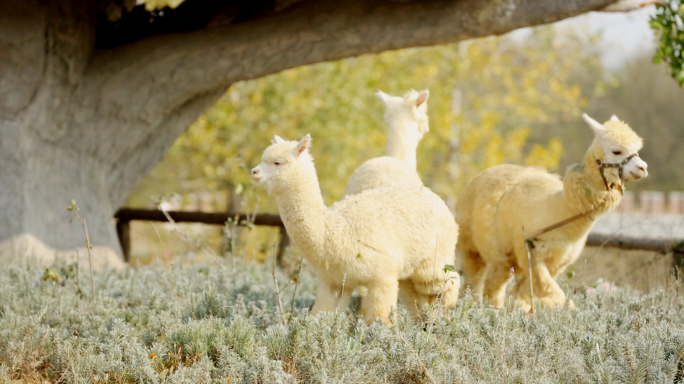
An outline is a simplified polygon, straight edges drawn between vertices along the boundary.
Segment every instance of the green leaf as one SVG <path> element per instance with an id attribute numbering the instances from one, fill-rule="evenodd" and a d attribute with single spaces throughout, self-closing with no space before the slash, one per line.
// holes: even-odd
<path id="1" fill-rule="evenodd" d="M 680 0 L 665 0 L 656 4 L 656 14 L 652 15 L 649 21 L 649 26 L 655 33 L 658 39 L 658 47 L 652 62 L 656 63 L 665 62 L 670 68 L 671 76 L 676 79 L 680 86 L 684 87 L 684 78 L 679 76 L 681 69 L 684 65 L 684 58 L 681 53 L 684 42 L 684 21 L 681 13 L 684 5 Z"/>
<path id="2" fill-rule="evenodd" d="M 69 206 L 68 206 L 67 210 L 70 211 L 77 211 L 79 209 L 76 205 L 76 203 L 74 199 L 72 199 Z"/>
<path id="3" fill-rule="evenodd" d="M 255 228 L 256 226 L 252 222 L 245 220 L 243 220 L 239 223 L 242 225 L 246 227 L 251 230 Z"/>
<path id="4" fill-rule="evenodd" d="M 445 265 L 443 269 L 445 273 L 446 272 L 449 271 L 453 272 L 457 272 L 456 268 L 452 265 Z"/>
<path id="5" fill-rule="evenodd" d="M 59 282 L 59 274 L 55 271 L 50 269 L 46 269 L 43 275 L 43 281 L 51 280 L 55 282 Z"/>
<path id="6" fill-rule="evenodd" d="M 362 257 L 360 253 L 358 253 L 356 257 L 360 259 Z"/>

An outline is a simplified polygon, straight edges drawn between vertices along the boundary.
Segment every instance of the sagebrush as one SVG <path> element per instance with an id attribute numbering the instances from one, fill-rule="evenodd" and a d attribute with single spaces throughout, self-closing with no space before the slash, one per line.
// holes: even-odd
<path id="1" fill-rule="evenodd" d="M 152 266 L 94 272 L 95 295 L 76 284 L 76 266 L 56 265 L 48 271 L 34 266 L 7 266 L 0 270 L 0 384 L 20 380 L 26 382 L 92 383 L 96 382 L 251 383 L 447 383 L 668 383 L 684 381 L 684 302 L 681 284 L 673 284 L 647 295 L 626 288 L 610 294 L 569 293 L 578 308 L 527 315 L 511 300 L 501 311 L 475 301 L 466 293 L 447 318 L 439 317 L 425 328 L 411 322 L 405 310 L 400 309 L 397 323 L 389 328 L 380 323 L 366 325 L 351 309 L 312 316 L 307 313 L 314 301 L 315 277 L 303 270 L 294 304 L 295 313 L 289 324 L 282 324 L 269 265 L 237 262 L 233 270 L 227 262 L 220 260 L 190 266 L 179 263 L 172 267 Z M 289 310 L 294 277 L 279 273 L 282 299 Z M 80 279 L 89 277 L 81 270 Z"/>

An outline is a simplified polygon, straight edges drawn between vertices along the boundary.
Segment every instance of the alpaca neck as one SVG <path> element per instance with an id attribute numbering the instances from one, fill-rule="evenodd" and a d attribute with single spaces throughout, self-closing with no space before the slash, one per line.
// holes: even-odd
<path id="1" fill-rule="evenodd" d="M 289 179 L 287 184 L 276 193 L 277 203 L 282 220 L 289 236 L 301 251 L 308 257 L 322 255 L 324 246 L 327 219 L 330 212 L 324 203 L 315 169 L 312 163 L 299 165 L 296 171 L 297 176 Z"/>
<path id="2" fill-rule="evenodd" d="M 388 133 L 386 149 L 386 156 L 397 158 L 406 162 L 414 169 L 416 169 L 416 151 L 420 138 L 415 126 L 415 121 L 412 126 L 411 120 L 406 117 L 407 116 L 394 116 L 386 117 L 386 123 L 388 127 Z"/>
<path id="3" fill-rule="evenodd" d="M 580 213 L 587 212 L 594 209 L 594 214 L 587 216 L 594 220 L 599 215 L 604 213 L 616 206 L 621 201 L 622 193 L 621 189 L 622 185 L 614 169 L 608 169 L 603 171 L 609 186 L 614 185 L 613 189 L 607 190 L 606 185 L 603 180 L 599 167 L 596 161 L 600 156 L 600 150 L 594 145 L 589 149 L 585 155 L 583 163 L 573 166 L 568 170 L 564 179 L 564 198 L 569 210 L 573 212 Z"/>

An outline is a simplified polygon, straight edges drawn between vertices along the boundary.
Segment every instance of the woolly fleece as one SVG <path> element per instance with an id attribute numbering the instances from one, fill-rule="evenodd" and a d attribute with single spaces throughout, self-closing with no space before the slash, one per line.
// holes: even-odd
<path id="1" fill-rule="evenodd" d="M 499 308 L 504 305 L 506 284 L 512 275 L 516 275 L 516 284 L 512 292 L 527 311 L 531 308 L 529 289 L 527 256 L 522 230 L 529 234 L 578 214 L 595 209 L 591 214 L 533 239 L 533 253 L 539 278 L 535 277 L 534 294 L 542 304 L 551 307 L 564 304 L 566 296 L 555 280 L 566 267 L 577 259 L 598 216 L 616 206 L 621 200 L 624 181 L 640 179 L 647 176 L 647 164 L 636 155 L 625 165 L 622 181 L 618 176 L 618 169 L 606 168 L 604 173 L 611 189 L 607 190 L 600 173 L 596 160 L 606 163 L 618 163 L 642 148 L 642 139 L 626 124 L 614 117 L 602 125 L 585 115 L 583 117 L 594 131 L 595 138 L 585 155 L 584 162 L 568 168 L 564 179 L 538 168 L 509 165 L 498 165 L 481 172 L 467 185 L 459 199 L 456 210 L 460 233 L 457 247 L 463 258 L 463 277 L 467 286 Z"/>
<path id="2" fill-rule="evenodd" d="M 352 195 L 366 190 L 398 183 L 404 183 L 416 185 L 423 184 L 416 170 L 416 149 L 421 139 L 429 130 L 429 125 L 427 113 L 429 90 L 420 91 L 410 90 L 403 97 L 391 96 L 379 91 L 375 94 L 383 101 L 386 107 L 384 118 L 388 128 L 388 135 L 386 149 L 386 156 L 371 159 L 363 163 L 349 178 L 344 195 Z"/>
<path id="3" fill-rule="evenodd" d="M 311 313 L 346 308 L 353 291 L 358 288 L 360 295 L 367 291 L 362 300 L 361 308 L 367 323 L 379 318 L 389 324 L 389 317 L 399 298 L 414 316 L 421 317 L 423 305 L 438 302 L 446 308 L 452 307 L 457 300 L 460 283 L 459 274 L 442 270 L 446 264 L 453 264 L 458 230 L 454 218 L 441 198 L 422 185 L 381 187 L 347 197 L 328 208 L 324 203 L 312 158 L 308 150 L 311 140 L 308 134 L 300 142 L 283 140 L 276 136 L 276 142 L 264 150 L 261 163 L 251 171 L 253 179 L 264 186 L 276 198 L 280 214 L 290 237 L 306 258 L 318 271 L 317 299 Z"/>

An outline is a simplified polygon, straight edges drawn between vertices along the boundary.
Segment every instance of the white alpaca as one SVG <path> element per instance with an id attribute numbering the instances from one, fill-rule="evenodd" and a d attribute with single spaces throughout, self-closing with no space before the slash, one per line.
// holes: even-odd
<path id="1" fill-rule="evenodd" d="M 411 90 L 402 97 L 388 95 L 379 90 L 376 94 L 384 103 L 386 107 L 384 118 L 388 128 L 388 133 L 385 156 L 371 159 L 363 163 L 351 176 L 347 184 L 345 195 L 352 195 L 366 190 L 397 183 L 402 183 L 414 185 L 422 185 L 422 181 L 416 171 L 416 151 L 418 144 L 429 128 L 427 112 L 428 89 L 420 92 Z"/>
<path id="2" fill-rule="evenodd" d="M 620 202 L 625 181 L 638 180 L 647 176 L 647 164 L 637 155 L 642 146 L 642 139 L 626 124 L 613 117 L 602 126 L 584 113 L 583 117 L 594 132 L 595 138 L 585 155 L 583 162 L 568 168 L 564 180 L 539 168 L 504 165 L 494 166 L 480 173 L 466 186 L 457 204 L 457 220 L 460 230 L 458 249 L 463 256 L 463 275 L 466 285 L 499 308 L 504 304 L 506 285 L 513 271 L 517 282 L 513 292 L 523 307 L 528 311 L 531 305 L 529 287 L 527 254 L 522 231 L 523 226 L 527 235 L 582 213 L 591 213 L 560 227 L 535 237 L 532 241 L 538 279 L 533 286 L 535 296 L 544 306 L 563 305 L 567 297 L 555 281 L 565 267 L 577 259 L 598 216 L 611 209 Z"/>
<path id="3" fill-rule="evenodd" d="M 317 299 L 311 313 L 346 308 L 352 292 L 357 288 L 368 289 L 361 304 L 364 317 L 368 323 L 379 317 L 386 322 L 399 297 L 411 313 L 420 317 L 419 307 L 432 303 L 441 295 L 441 304 L 448 308 L 454 305 L 458 297 L 459 275 L 442 270 L 446 264 L 453 264 L 458 230 L 454 218 L 445 204 L 437 195 L 424 186 L 400 187 L 383 187 L 347 197 L 329 208 L 324 205 L 312 157 L 308 151 L 312 139 L 307 134 L 300 142 L 283 140 L 277 136 L 274 144 L 266 148 L 262 156 L 262 163 L 252 170 L 252 178 L 275 196 L 281 217 L 290 237 L 306 258 L 318 271 Z"/>

